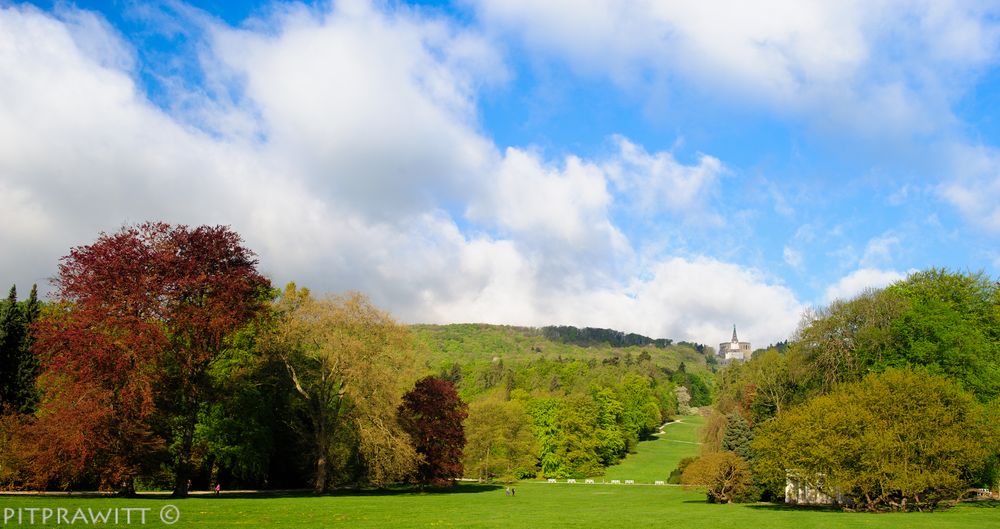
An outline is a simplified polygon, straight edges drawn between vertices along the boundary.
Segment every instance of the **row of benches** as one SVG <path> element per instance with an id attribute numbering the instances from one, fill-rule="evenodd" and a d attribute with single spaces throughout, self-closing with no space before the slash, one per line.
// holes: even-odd
<path id="1" fill-rule="evenodd" d="M 570 478 L 565 481 L 566 483 L 571 484 L 576 484 L 578 480 Z M 608 483 L 615 485 L 623 484 L 621 480 L 612 480 Z M 624 480 L 624 485 L 634 485 L 636 481 L 632 480 Z M 595 484 L 595 480 L 591 479 L 587 479 L 583 481 L 586 484 Z M 659 480 L 654 482 L 654 485 L 665 485 L 665 481 Z M 550 478 L 546 481 L 549 483 L 558 483 L 558 480 Z"/>

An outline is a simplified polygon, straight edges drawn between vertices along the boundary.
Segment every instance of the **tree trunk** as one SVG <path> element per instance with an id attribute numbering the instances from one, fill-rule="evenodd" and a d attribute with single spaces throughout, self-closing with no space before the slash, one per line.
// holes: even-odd
<path id="1" fill-rule="evenodd" d="M 181 443 L 177 457 L 175 470 L 176 474 L 175 487 L 171 497 L 178 498 L 186 498 L 188 495 L 187 484 L 191 471 L 190 466 L 193 443 L 193 437 L 197 419 L 198 406 L 193 402 L 188 403 L 189 408 L 183 427 Z"/>
<path id="2" fill-rule="evenodd" d="M 327 483 L 328 465 L 326 455 L 321 455 L 317 458 L 316 469 L 316 473 L 314 485 L 314 493 L 321 494 L 327 492 Z"/>

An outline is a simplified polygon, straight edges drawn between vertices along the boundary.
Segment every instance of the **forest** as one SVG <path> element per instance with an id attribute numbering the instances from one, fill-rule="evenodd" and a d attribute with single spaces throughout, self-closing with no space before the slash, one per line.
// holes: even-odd
<path id="1" fill-rule="evenodd" d="M 147 223 L 100 235 L 94 244 L 73 248 L 61 261 L 51 300 L 40 302 L 34 287 L 26 300 L 19 300 L 14 286 L 0 309 L 0 489 L 97 490 L 129 495 L 142 490 L 170 490 L 178 497 L 219 484 L 228 488 L 311 488 L 319 493 L 343 486 L 382 486 L 403 482 L 440 486 L 462 476 L 487 481 L 539 477 L 592 477 L 623 458 L 672 415 L 712 403 L 714 358 L 705 347 L 607 330 L 566 327 L 524 328 L 476 324 L 403 326 L 359 293 L 317 296 L 293 283 L 279 290 L 257 271 L 255 255 L 230 228 Z"/>

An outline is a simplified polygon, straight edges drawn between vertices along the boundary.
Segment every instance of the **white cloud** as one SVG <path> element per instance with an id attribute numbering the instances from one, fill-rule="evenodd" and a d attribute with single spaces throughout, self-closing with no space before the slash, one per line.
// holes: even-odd
<path id="1" fill-rule="evenodd" d="M 783 112 L 806 115 L 817 127 L 837 126 L 876 140 L 886 133 L 897 135 L 926 134 L 952 120 L 948 104 L 972 84 L 977 68 L 996 58 L 998 27 L 993 4 L 927 0 L 909 2 L 858 0 L 835 2 L 808 0 L 665 2 L 642 0 L 629 2 L 556 0 L 541 2 L 530 0 L 480 0 L 473 2 L 484 26 L 498 33 L 518 35 L 527 48 L 561 58 L 581 73 L 608 77 L 629 90 L 642 85 L 675 82 L 724 99 L 758 104 Z"/>
<path id="2" fill-rule="evenodd" d="M 53 275 L 60 255 L 126 223 L 157 219 L 175 223 L 232 225 L 260 255 L 262 271 L 279 284 L 291 279 L 320 291 L 361 290 L 405 321 L 593 325 L 712 343 L 724 339 L 732 322 L 760 344 L 784 338 L 794 329 L 800 307 L 791 292 L 754 271 L 707 258 L 640 257 L 611 219 L 612 185 L 649 192 L 657 207 L 683 218 L 689 206 L 710 200 L 723 164 L 707 155 L 690 167 L 619 138 L 620 151 L 609 160 L 591 161 L 570 155 L 556 165 L 529 148 L 500 151 L 476 127 L 476 87 L 497 80 L 491 66 L 496 54 L 475 35 L 405 10 L 383 12 L 360 3 L 339 4 L 330 11 L 294 7 L 236 30 L 213 22 L 203 49 L 210 84 L 227 84 L 237 98 L 208 101 L 203 94 L 181 94 L 209 134 L 147 101 L 132 76 L 128 49 L 105 22 L 68 10 L 61 20 L 27 7 L 0 8 L 0 191 L 6 202 L 0 213 L 0 267 L 6 279 L 22 285 Z"/>
<path id="3" fill-rule="evenodd" d="M 859 268 L 840 279 L 825 290 L 825 301 L 828 303 L 838 299 L 851 299 L 869 288 L 881 288 L 900 280 L 905 279 L 906 275 L 911 272 L 903 273 L 893 270 L 884 270 L 873 268 Z"/>
<path id="4" fill-rule="evenodd" d="M 1000 177 L 1000 153 L 996 149 L 983 146 L 957 145 L 952 148 L 951 159 L 952 175 L 939 185 L 937 191 L 942 198 L 953 205 L 972 224 L 993 233 L 1000 233 Z"/>
<path id="5" fill-rule="evenodd" d="M 891 264 L 894 259 L 894 253 L 901 243 L 899 237 L 891 234 L 886 234 L 871 239 L 867 244 L 859 264 L 861 268 L 870 269 L 879 266 L 883 266 Z"/>
<path id="6" fill-rule="evenodd" d="M 803 263 L 803 257 L 801 252 L 786 245 L 783 250 L 783 259 L 789 266 L 795 269 L 799 269 Z"/>
<path id="7" fill-rule="evenodd" d="M 640 211 L 646 214 L 665 212 L 679 214 L 683 220 L 718 224 L 722 222 L 721 217 L 714 212 L 717 207 L 709 202 L 716 195 L 718 180 L 724 169 L 720 160 L 708 155 L 700 155 L 697 165 L 685 165 L 680 163 L 668 152 L 647 153 L 642 147 L 631 142 L 626 138 L 617 135 L 614 139 L 619 150 L 615 157 L 603 166 L 616 187 L 630 196 L 633 203 Z"/>

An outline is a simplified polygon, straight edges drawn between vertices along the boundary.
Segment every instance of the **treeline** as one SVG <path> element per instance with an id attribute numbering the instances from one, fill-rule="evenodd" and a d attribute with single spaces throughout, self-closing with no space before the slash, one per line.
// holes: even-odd
<path id="1" fill-rule="evenodd" d="M 256 260 L 237 234 L 225 227 L 196 227 L 145 224 L 102 235 L 93 244 L 72 249 L 60 264 L 54 298 L 38 315 L 34 295 L 25 303 L 8 301 L 1 307 L 4 325 L 2 372 L 5 405 L 0 421 L 0 487 L 38 489 L 98 488 L 130 495 L 140 488 L 172 490 L 177 497 L 218 483 L 228 487 L 298 487 L 309 483 L 318 493 L 342 483 L 382 484 L 405 481 L 439 484 L 461 475 L 462 426 L 467 410 L 450 382 L 426 377 L 415 366 L 416 346 L 408 330 L 359 295 L 317 299 L 293 285 L 279 293 L 256 269 Z"/>
<path id="2" fill-rule="evenodd" d="M 610 329 L 586 327 L 580 328 L 569 326 L 547 326 L 542 328 L 543 335 L 550 340 L 584 346 L 599 344 L 606 344 L 613 347 L 646 346 L 652 346 L 663 349 L 672 343 L 672 339 L 655 339 L 633 333 L 626 333 Z"/>
<path id="3" fill-rule="evenodd" d="M 697 461 L 684 461 L 683 478 L 687 484 L 706 486 L 713 501 L 784 500 L 785 485 L 852 510 L 925 510 L 951 504 L 981 488 L 996 488 L 1000 479 L 1000 399 L 1000 285 L 985 275 L 933 269 L 913 275 L 882 290 L 870 290 L 848 301 L 838 301 L 809 315 L 785 349 L 767 349 L 745 364 L 732 364 L 720 373 L 717 399 L 705 433 L 705 453 Z"/>
<path id="4" fill-rule="evenodd" d="M 588 476 L 619 460 L 677 410 L 711 402 L 712 381 L 705 368 L 656 361 L 670 351 L 628 349 L 585 359 L 538 356 L 442 363 L 410 328 L 399 324 L 359 294 L 318 298 L 293 284 L 278 292 L 257 270 L 255 256 L 229 228 L 145 224 L 102 235 L 92 244 L 72 249 L 60 265 L 51 302 L 40 305 L 34 291 L 27 301 L 17 301 L 15 289 L 0 307 L 0 399 L 0 489 L 99 489 L 131 494 L 140 489 L 172 490 L 177 497 L 218 484 L 226 488 L 285 488 L 309 486 L 319 493 L 346 484 L 379 486 L 406 481 L 443 485 L 463 475 L 489 480 L 536 476 Z"/>

